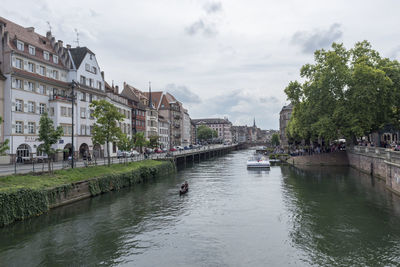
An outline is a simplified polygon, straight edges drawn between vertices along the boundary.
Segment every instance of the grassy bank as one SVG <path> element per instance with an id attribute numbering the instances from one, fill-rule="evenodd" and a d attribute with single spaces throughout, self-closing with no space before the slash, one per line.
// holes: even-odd
<path id="1" fill-rule="evenodd" d="M 142 167 L 146 167 L 148 168 L 158 166 L 163 163 L 159 161 L 148 160 L 144 161 L 134 162 L 126 164 L 114 164 L 109 167 L 105 166 L 95 166 L 84 168 L 78 168 L 63 170 L 57 170 L 52 174 L 25 174 L 0 177 L 0 192 L 7 192 L 16 191 L 20 189 L 31 189 L 36 190 L 52 188 L 66 184 L 70 184 L 76 182 L 86 180 L 111 174 L 119 174 L 129 172 Z"/>
<path id="2" fill-rule="evenodd" d="M 74 193 L 79 192 L 80 188 L 78 182 L 86 181 L 86 197 L 95 196 L 99 194 L 144 182 L 150 179 L 159 177 L 176 171 L 175 166 L 171 161 L 158 161 L 146 160 L 148 161 L 135 162 L 124 164 L 116 164 L 109 167 L 103 166 L 98 166 L 55 171 L 54 174 L 30 175 L 16 175 L 0 177 L 0 227 L 11 223 L 17 220 L 23 220 L 30 217 L 37 216 L 47 211 L 52 207 L 65 204 L 74 199 Z"/>

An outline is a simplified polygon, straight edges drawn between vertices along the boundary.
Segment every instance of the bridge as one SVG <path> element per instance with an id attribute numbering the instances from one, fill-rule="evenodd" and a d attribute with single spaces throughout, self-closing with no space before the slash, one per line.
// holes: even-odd
<path id="1" fill-rule="evenodd" d="M 151 157 L 155 159 L 160 158 L 166 158 L 170 159 L 174 161 L 176 165 L 182 165 L 186 167 L 186 163 L 193 163 L 198 162 L 198 163 L 202 160 L 210 159 L 211 158 L 224 155 L 232 151 L 240 149 L 239 144 L 227 145 L 223 145 L 217 144 L 219 145 L 213 145 L 205 146 L 198 148 L 187 150 L 177 151 L 164 155 L 164 157 Z"/>

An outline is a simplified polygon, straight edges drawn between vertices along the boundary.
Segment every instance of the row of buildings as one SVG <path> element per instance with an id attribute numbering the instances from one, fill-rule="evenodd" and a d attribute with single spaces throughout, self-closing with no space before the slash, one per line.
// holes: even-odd
<path id="1" fill-rule="evenodd" d="M 150 84 L 148 90 L 144 91 L 124 82 L 122 87 L 106 82 L 105 75 L 98 63 L 95 53 L 86 47 L 72 47 L 61 40 L 56 40 L 50 31 L 44 36 L 37 33 L 33 27 L 23 27 L 0 16 L 0 115 L 3 119 L 0 129 L 0 141 L 9 140 L 8 160 L 12 162 L 18 158 L 28 158 L 42 156 L 40 150 L 41 142 L 38 141 L 40 115 L 47 112 L 56 126 L 62 126 L 64 134 L 54 147 L 60 152 L 56 156 L 56 160 L 67 159 L 74 150 L 78 157 L 90 153 L 98 158 L 104 156 L 104 144 L 92 144 L 91 133 L 95 122 L 90 105 L 91 101 L 104 99 L 115 105 L 124 118 L 120 123 L 121 131 L 130 136 L 142 131 L 147 139 L 154 135 L 159 136 L 160 147 L 168 149 L 174 146 L 185 146 L 196 143 L 196 126 L 205 124 L 218 132 L 218 138 L 224 142 L 237 142 L 261 139 L 263 132 L 255 126 L 247 128 L 245 136 L 241 133 L 240 126 L 236 129 L 228 119 L 206 119 L 192 120 L 181 102 L 168 92 L 158 91 L 152 92 Z M 114 142 L 110 146 L 111 156 L 115 155 L 118 149 Z M 78 83 L 72 96 L 72 82 Z M 72 139 L 72 131 L 74 131 L 74 143 Z M 71 99 L 75 99 L 73 107 Z M 73 142 L 76 148 L 72 149 Z"/>

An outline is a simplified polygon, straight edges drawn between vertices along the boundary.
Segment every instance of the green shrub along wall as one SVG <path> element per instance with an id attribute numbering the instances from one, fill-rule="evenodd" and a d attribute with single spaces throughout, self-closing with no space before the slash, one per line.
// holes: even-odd
<path id="1" fill-rule="evenodd" d="M 23 220 L 34 216 L 38 216 L 50 210 L 51 206 L 56 206 L 63 200 L 68 199 L 68 194 L 75 186 L 74 182 L 73 184 L 64 185 L 49 189 L 38 190 L 32 189 L 23 189 L 13 192 L 0 192 L 0 228 L 18 220 Z M 175 165 L 170 161 L 163 161 L 162 164 L 150 167 L 141 167 L 125 173 L 106 175 L 99 178 L 88 179 L 90 195 L 95 196 L 107 192 L 147 181 L 148 180 L 176 172 Z"/>

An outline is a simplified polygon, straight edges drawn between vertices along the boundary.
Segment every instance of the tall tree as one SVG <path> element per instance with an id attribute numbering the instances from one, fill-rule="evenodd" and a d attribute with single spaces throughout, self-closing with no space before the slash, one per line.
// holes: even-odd
<path id="1" fill-rule="evenodd" d="M 150 136 L 149 139 L 149 147 L 155 149 L 153 148 L 157 148 L 159 145 L 159 136 L 157 135 L 152 135 L 154 136 Z"/>
<path id="2" fill-rule="evenodd" d="M 51 118 L 49 118 L 47 113 L 43 113 L 41 116 L 39 124 L 40 125 L 39 132 L 39 141 L 43 142 L 40 147 L 41 147 L 41 151 L 48 155 L 48 168 L 49 172 L 52 172 L 51 165 L 51 156 L 55 155 L 56 150 L 52 148 L 52 145 L 56 144 L 60 138 L 63 134 L 63 128 L 60 126 L 54 128 L 53 121 Z"/>
<path id="3" fill-rule="evenodd" d="M 130 138 L 125 134 L 124 133 L 119 136 L 117 144 L 118 148 L 123 151 L 129 151 L 134 147 L 134 143 L 133 138 Z"/>
<path id="4" fill-rule="evenodd" d="M 197 139 L 201 141 L 204 141 L 212 139 L 215 135 L 215 132 L 210 128 L 204 125 L 199 125 L 197 129 Z"/>
<path id="5" fill-rule="evenodd" d="M 6 139 L 4 142 L 0 143 L 0 155 L 4 155 L 6 150 L 10 149 L 9 148 L 8 143 L 9 145 L 9 139 Z M 1 116 L 0 119 L 0 125 L 3 121 L 3 120 Z"/>
<path id="6" fill-rule="evenodd" d="M 279 135 L 276 133 L 275 133 L 272 135 L 271 142 L 273 146 L 278 146 L 280 143 Z"/>
<path id="7" fill-rule="evenodd" d="M 139 152 L 141 153 L 143 152 L 143 148 L 146 144 L 147 143 L 145 137 L 144 138 L 144 133 L 140 132 L 139 132 L 134 135 L 134 139 L 135 147 L 139 148 Z"/>
<path id="8" fill-rule="evenodd" d="M 108 164 L 110 167 L 110 151 L 109 144 L 118 140 L 122 133 L 120 127 L 119 129 L 118 123 L 123 120 L 124 116 L 123 114 L 119 113 L 116 107 L 110 103 L 103 99 L 104 100 L 96 100 L 91 103 L 90 107 L 94 108 L 93 112 L 93 116 L 96 120 L 95 124 L 93 125 L 92 140 L 93 143 L 106 144 L 107 152 Z"/>
<path id="9" fill-rule="evenodd" d="M 307 64 L 302 67 L 300 73 L 304 80 L 303 84 L 297 81 L 291 82 L 284 90 L 294 107 L 288 127 L 288 139 L 319 140 L 327 141 L 343 137 L 349 140 L 356 140 L 356 138 L 380 129 L 387 124 L 396 124 L 400 127 L 400 100 L 400 88 L 400 66 L 398 62 L 387 59 L 382 59 L 377 51 L 373 50 L 367 40 L 355 44 L 354 48 L 346 50 L 342 44 L 333 43 L 331 50 L 317 50 L 314 54 L 315 64 Z"/>

